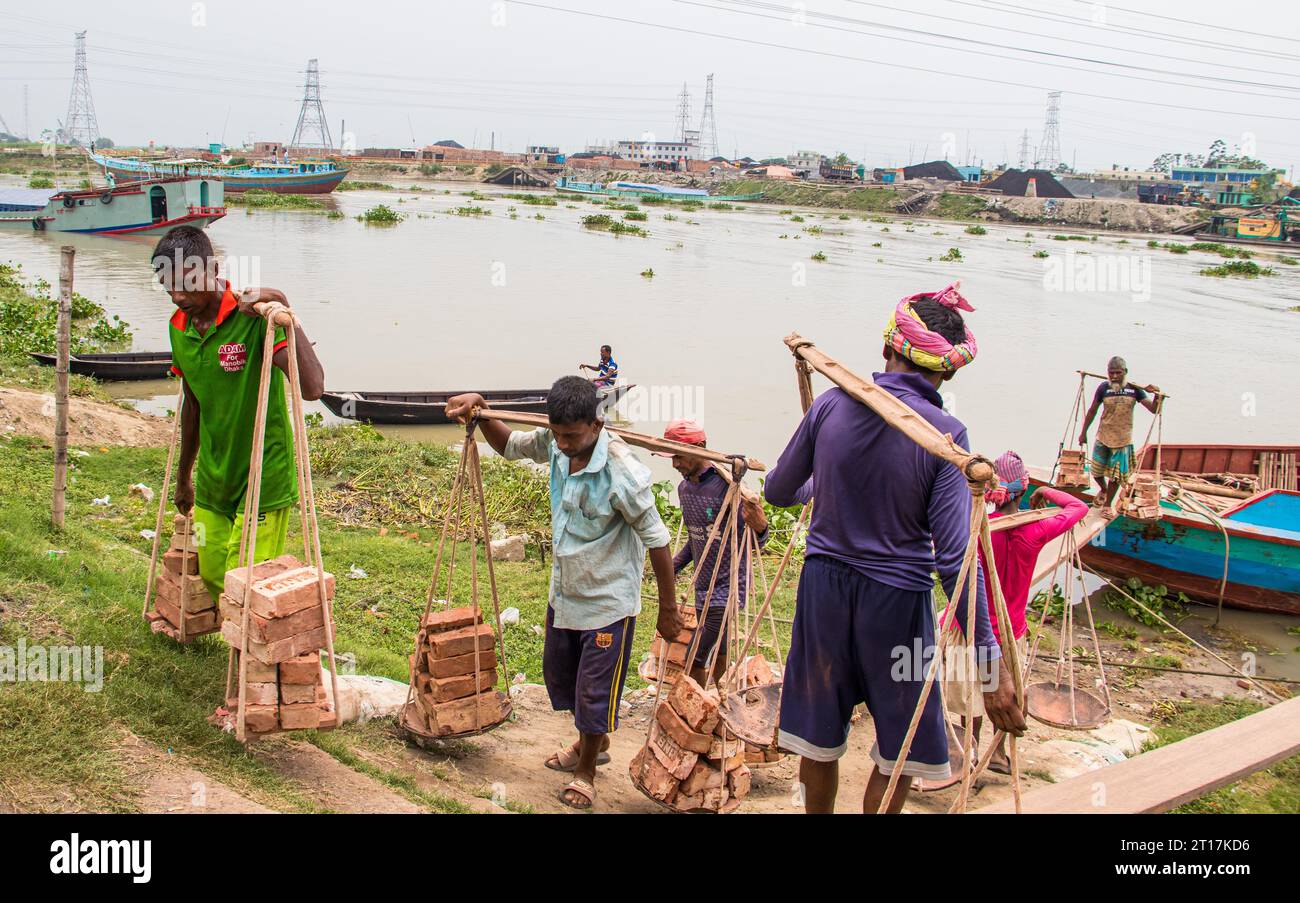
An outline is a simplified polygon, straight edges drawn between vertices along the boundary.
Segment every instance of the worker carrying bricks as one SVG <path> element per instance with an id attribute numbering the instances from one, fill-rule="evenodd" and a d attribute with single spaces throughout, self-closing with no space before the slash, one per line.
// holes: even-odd
<path id="1" fill-rule="evenodd" d="M 543 656 L 543 678 L 554 710 L 573 712 L 579 739 L 548 757 L 546 767 L 574 773 L 574 779 L 559 791 L 560 801 L 577 810 L 594 805 L 596 765 L 610 761 L 608 735 L 618 727 L 620 701 L 632 650 L 635 620 L 641 609 L 641 584 L 647 548 L 658 587 L 658 631 L 665 637 L 675 636 L 684 628 L 676 603 L 670 536 L 656 509 L 649 469 L 634 457 L 628 444 L 603 428 L 596 386 L 579 376 L 557 379 L 547 397 L 548 427 L 516 432 L 498 420 L 484 420 L 479 424 L 491 448 L 509 460 L 526 459 L 549 464 L 553 561 Z M 448 400 L 447 416 L 465 422 L 476 408 L 489 407 L 480 394 L 467 393 Z"/>
<path id="2" fill-rule="evenodd" d="M 1160 389 L 1153 385 L 1142 387 L 1127 381 L 1128 369 L 1125 359 L 1116 355 L 1108 361 L 1107 372 L 1108 380 L 1098 386 L 1086 415 L 1078 441 L 1081 447 L 1087 447 L 1087 434 L 1100 408 L 1101 420 L 1091 452 L 1091 470 L 1099 490 L 1094 505 L 1110 507 L 1119 489 L 1128 479 L 1135 466 L 1135 457 L 1132 439 L 1135 404 L 1141 404 L 1153 414 L 1158 413 L 1161 401 Z"/>
<path id="3" fill-rule="evenodd" d="M 724 618 L 729 594 L 731 550 L 731 536 L 719 534 L 706 557 L 707 539 L 722 511 L 729 483 L 707 459 L 686 454 L 653 453 L 670 458 L 682 478 L 677 487 L 687 541 L 673 559 L 674 571 L 678 573 L 692 564 L 694 600 L 701 636 L 693 661 L 686 663 L 692 678 L 702 687 L 708 687 L 707 660 L 716 645 L 718 650 L 711 676 L 716 682 L 726 671 L 728 638 Z M 753 529 L 761 549 L 768 540 L 768 522 L 760 499 L 751 491 L 743 489 L 740 524 L 733 525 L 737 533 L 737 547 L 743 550 L 738 568 L 739 607 L 744 608 L 747 600 L 749 543 L 742 531 L 746 526 Z M 669 424 L 664 433 L 665 440 L 707 448 L 707 437 L 700 425 L 692 420 L 677 420 Z M 711 596 L 709 592 L 711 580 L 714 584 Z"/>
<path id="4" fill-rule="evenodd" d="M 808 536 L 782 690 L 778 746 L 801 756 L 799 777 L 807 813 L 832 813 L 838 786 L 838 760 L 846 752 L 853 707 L 865 702 L 874 722 L 873 768 L 864 794 L 863 811 L 871 814 L 879 809 L 920 696 L 935 643 L 932 572 L 937 571 L 948 598 L 953 598 L 970 534 L 972 495 L 961 469 L 935 457 L 839 387 L 817 396 L 765 483 L 765 498 L 774 505 L 790 506 L 810 491 L 816 498 Z M 965 425 L 943 410 L 939 387 L 975 358 L 976 342 L 958 310 L 973 310 L 954 284 L 936 293 L 913 294 L 899 302 L 884 331 L 885 372 L 873 374 L 874 383 L 900 400 L 962 448 L 969 448 Z M 986 715 L 997 728 L 1021 736 L 1026 725 L 1014 697 L 1013 683 L 991 629 L 982 576 L 976 576 L 975 641 Z M 940 781 L 952 776 L 940 693 L 929 694 L 888 811 L 900 812 L 914 777 Z M 966 629 L 966 593 L 957 608 L 957 625 Z"/>
<path id="5" fill-rule="evenodd" d="M 237 566 L 259 394 L 266 324 L 252 306 L 263 301 L 289 306 L 284 293 L 270 288 L 247 288 L 239 292 L 218 275 L 218 261 L 206 232 L 182 225 L 167 232 L 154 248 L 151 259 L 155 274 L 177 308 L 168 327 L 174 374 L 183 380 L 184 402 L 181 414 L 181 441 L 175 495 L 176 506 L 183 514 L 193 513 L 200 576 L 215 601 L 221 596 L 226 572 Z M 260 502 L 257 514 L 256 551 L 259 562 L 283 555 L 291 509 L 298 498 L 293 442 L 283 379 L 270 380 Z M 324 389 L 324 369 L 300 325 L 295 325 L 298 368 L 304 400 L 318 400 Z M 290 363 L 284 327 L 276 328 L 273 365 L 287 375 Z"/>

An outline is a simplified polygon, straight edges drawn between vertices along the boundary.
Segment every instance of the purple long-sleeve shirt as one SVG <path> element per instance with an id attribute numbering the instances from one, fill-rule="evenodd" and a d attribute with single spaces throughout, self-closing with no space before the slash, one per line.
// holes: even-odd
<path id="1" fill-rule="evenodd" d="M 833 388 L 816 399 L 764 483 L 767 501 L 782 507 L 804 500 L 815 490 L 816 499 L 805 554 L 822 555 L 844 562 L 881 583 L 907 590 L 931 590 L 932 572 L 937 571 L 945 592 L 952 598 L 970 534 L 971 498 L 966 479 L 957 467 L 935 458 L 839 388 Z M 943 410 L 939 393 L 920 373 L 873 373 L 875 384 L 890 392 L 963 448 L 969 448 L 966 427 Z M 989 621 L 982 572 L 977 574 L 976 642 L 991 659 L 1000 655 Z M 958 625 L 965 625 L 965 597 L 958 607 Z"/>

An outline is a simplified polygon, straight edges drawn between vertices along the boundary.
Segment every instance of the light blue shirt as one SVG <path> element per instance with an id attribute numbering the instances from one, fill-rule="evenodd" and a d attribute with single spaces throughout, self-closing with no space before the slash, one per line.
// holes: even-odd
<path id="1" fill-rule="evenodd" d="M 645 550 L 667 546 L 671 538 L 656 509 L 650 470 L 634 456 L 628 444 L 602 429 L 587 466 L 570 475 L 570 459 L 556 447 L 550 429 L 540 428 L 530 432 L 512 431 L 503 457 L 549 463 L 552 524 L 552 570 L 550 600 L 556 629 L 595 630 L 640 613 Z"/>

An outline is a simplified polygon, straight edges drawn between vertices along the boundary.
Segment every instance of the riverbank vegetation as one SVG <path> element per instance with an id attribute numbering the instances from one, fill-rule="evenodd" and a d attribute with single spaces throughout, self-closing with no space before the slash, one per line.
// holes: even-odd
<path id="1" fill-rule="evenodd" d="M 287 194 L 255 189 L 241 192 L 232 192 L 225 195 L 226 206 L 242 207 L 256 209 L 299 210 L 325 210 L 330 208 L 331 204 L 324 196 Z"/>
<path id="2" fill-rule="evenodd" d="M 54 353 L 56 349 L 58 302 L 50 284 L 42 279 L 29 280 L 25 278 L 20 265 L 12 263 L 0 264 L 0 357 L 20 356 L 35 352 Z M 109 316 L 103 307 L 74 291 L 72 302 L 72 332 L 71 351 L 75 354 L 118 349 L 129 344 L 131 337 L 130 325 L 115 315 Z"/>

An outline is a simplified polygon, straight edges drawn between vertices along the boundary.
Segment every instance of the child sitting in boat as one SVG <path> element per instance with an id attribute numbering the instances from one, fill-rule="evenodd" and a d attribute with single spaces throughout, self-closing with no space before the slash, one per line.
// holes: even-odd
<path id="1" fill-rule="evenodd" d="M 1080 446 L 1087 447 L 1087 433 L 1100 407 L 1102 415 L 1096 439 L 1091 454 L 1092 475 L 1100 490 L 1094 504 L 1109 507 L 1136 464 L 1132 442 L 1134 407 L 1138 402 L 1154 414 L 1158 412 L 1161 399 L 1158 386 L 1141 387 L 1127 382 L 1128 367 L 1123 357 L 1115 356 L 1107 363 L 1108 382 L 1099 385 L 1085 417 L 1079 440 Z"/>
<path id="2" fill-rule="evenodd" d="M 1069 530 L 1087 515 L 1088 505 L 1067 493 L 1048 487 L 1040 487 L 1031 497 L 1031 507 L 1036 509 L 1055 504 L 1060 513 L 1052 517 L 991 533 L 991 543 L 996 571 L 1007 609 L 1012 636 L 1020 652 L 1021 667 L 1027 663 L 1027 604 L 1034 570 L 1039 554 L 1046 545 Z M 1029 486 L 1028 472 L 1020 456 L 1013 451 L 1006 451 L 994 464 L 999 486 L 987 493 L 986 499 L 997 509 L 989 515 L 991 520 L 1015 514 Z M 977 750 L 984 715 L 983 694 L 970 692 L 971 682 L 948 671 L 943 684 L 945 703 L 950 712 L 964 716 L 968 709 L 968 698 L 974 718 L 973 729 L 974 746 Z M 1004 627 L 998 623 L 989 576 L 989 565 L 980 552 L 991 626 L 999 641 Z M 1010 762 L 1005 750 L 1006 735 L 1004 733 L 987 767 L 994 772 L 1010 775 Z"/>
<path id="3" fill-rule="evenodd" d="M 238 564 L 267 323 L 252 308 L 258 301 L 289 305 L 284 293 L 268 288 L 249 288 L 239 292 L 218 275 L 217 259 L 206 232 L 184 225 L 169 231 L 157 244 L 151 258 L 155 273 L 177 308 L 168 327 L 175 375 L 183 380 L 184 402 L 181 414 L 181 444 L 175 494 L 177 509 L 188 515 L 192 510 L 198 538 L 199 573 L 214 600 L 222 591 L 225 573 Z M 256 531 L 256 556 L 259 562 L 283 555 L 290 512 L 298 493 L 284 380 L 272 378 L 267 409 L 261 492 Z M 317 400 L 324 389 L 323 367 L 301 327 L 296 325 L 296 348 L 303 398 Z M 287 375 L 289 364 L 286 335 L 282 326 L 275 331 L 273 365 Z M 198 475 L 191 476 L 199 448 Z"/>
<path id="4" fill-rule="evenodd" d="M 663 637 L 675 637 L 684 627 L 677 607 L 670 536 L 656 509 L 650 470 L 634 457 L 627 444 L 603 428 L 597 390 L 589 380 L 569 375 L 554 382 L 547 399 L 548 428 L 513 432 L 503 421 L 483 420 L 479 426 L 490 446 L 506 458 L 549 463 L 553 562 L 543 655 L 543 677 L 554 710 L 573 712 L 579 740 L 555 753 L 544 763 L 551 769 L 573 773 L 575 778 L 560 791 L 560 801 L 574 809 L 588 809 L 595 803 L 595 766 L 608 761 L 609 734 L 618 727 L 620 701 L 632 650 L 636 618 L 641 608 L 641 581 L 647 547 L 658 588 L 658 630 Z M 446 415 L 465 423 L 475 408 L 489 407 L 481 395 L 472 393 L 450 398 Z"/>

